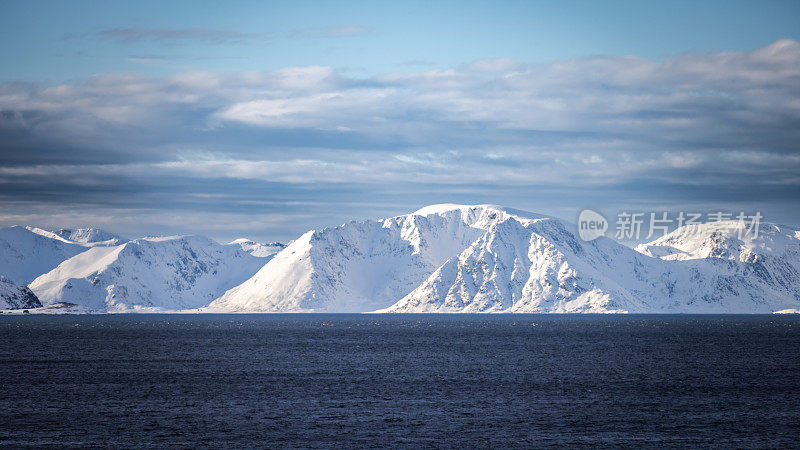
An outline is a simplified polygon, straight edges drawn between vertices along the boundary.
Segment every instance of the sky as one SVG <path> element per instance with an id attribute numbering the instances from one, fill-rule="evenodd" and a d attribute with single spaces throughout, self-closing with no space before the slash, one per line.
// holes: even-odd
<path id="1" fill-rule="evenodd" d="M 622 211 L 661 212 L 760 212 L 767 221 L 800 226 L 800 1 L 679 1 L 305 2 L 130 2 L 5 0 L 0 7 L 0 226 L 100 227 L 129 236 L 196 233 L 224 241 L 243 236 L 269 241 L 293 239 L 309 229 L 335 225 L 353 219 L 378 218 L 407 213 L 431 203 L 493 203 L 574 220 L 581 209 L 590 208 L 612 217 Z"/>

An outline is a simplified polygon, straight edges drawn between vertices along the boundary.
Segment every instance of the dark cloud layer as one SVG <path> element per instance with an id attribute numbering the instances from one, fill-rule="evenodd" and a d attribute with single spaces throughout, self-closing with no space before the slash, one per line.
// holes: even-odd
<path id="1" fill-rule="evenodd" d="M 184 73 L 158 78 L 131 73 L 101 74 L 75 83 L 55 86 L 19 82 L 0 85 L 0 201 L 4 206 L 1 223 L 24 220 L 103 221 L 135 233 L 146 227 L 181 228 L 167 216 L 177 210 L 199 231 L 225 238 L 227 231 L 271 238 L 292 236 L 318 223 L 329 225 L 349 216 L 364 217 L 403 212 L 429 202 L 453 201 L 502 203 L 570 218 L 578 208 L 758 208 L 770 211 L 777 221 L 800 223 L 800 118 L 800 42 L 782 40 L 748 53 L 684 54 L 661 61 L 630 57 L 593 57 L 532 66 L 509 60 L 486 60 L 447 70 L 387 74 L 367 79 L 349 78 L 327 67 L 299 67 L 238 74 Z M 339 30 L 341 36 L 367 30 Z"/>

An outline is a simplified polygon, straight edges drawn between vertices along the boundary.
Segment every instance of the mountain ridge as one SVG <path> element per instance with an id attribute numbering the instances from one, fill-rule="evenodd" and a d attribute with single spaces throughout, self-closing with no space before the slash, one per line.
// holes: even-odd
<path id="1" fill-rule="evenodd" d="M 209 305 L 209 309 L 265 311 L 363 312 L 387 306 L 388 301 L 397 299 L 420 282 L 455 252 L 464 248 L 481 235 L 490 224 L 513 214 L 501 209 L 485 205 L 432 205 L 412 213 L 379 220 L 351 221 L 338 226 L 309 231 L 279 253 L 250 280 L 229 291 Z M 539 215 L 529 213 L 532 218 L 522 220 L 538 220 Z"/>
<path id="2" fill-rule="evenodd" d="M 23 265 L 29 273 L 47 268 L 28 284 L 45 306 L 67 301 L 87 308 L 117 312 L 191 310 L 198 312 L 378 312 L 645 313 L 765 313 L 800 310 L 800 231 L 796 228 L 762 222 L 758 237 L 736 222 L 716 222 L 681 228 L 633 249 L 605 236 L 589 242 L 578 239 L 575 224 L 550 216 L 494 205 L 439 204 L 426 206 L 411 213 L 387 218 L 355 221 L 309 231 L 288 244 L 261 244 L 242 237 L 224 245 L 200 236 L 154 236 L 114 244 L 113 239 L 99 240 L 114 234 L 90 229 L 56 232 L 22 227 L 0 228 L 0 248 L 12 249 L 0 256 L 0 269 L 12 272 Z M 78 243 L 63 236 L 88 241 Z M 33 249 L 26 261 L 25 249 Z"/>
<path id="3" fill-rule="evenodd" d="M 263 260 L 235 247 L 219 244 L 205 237 L 188 235 L 180 236 L 136 239 L 117 246 L 95 247 L 64 261 L 55 268 L 32 281 L 29 286 L 45 306 L 58 302 L 68 302 L 102 310 L 124 311 L 152 309 L 179 310 L 194 308 L 205 305 L 231 287 L 243 282 L 261 267 Z"/>

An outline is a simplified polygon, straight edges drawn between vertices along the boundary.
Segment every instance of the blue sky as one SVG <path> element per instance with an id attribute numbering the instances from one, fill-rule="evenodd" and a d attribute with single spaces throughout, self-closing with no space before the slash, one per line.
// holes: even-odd
<path id="1" fill-rule="evenodd" d="M 220 72 L 278 69 L 291 66 L 326 65 L 358 75 L 450 67 L 478 59 L 503 57 L 528 62 L 541 62 L 599 54 L 662 58 L 681 52 L 749 51 L 782 38 L 798 38 L 800 5 L 797 1 L 718 1 L 638 2 L 634 1 L 400 2 L 262 2 L 152 1 L 130 2 L 70 1 L 5 1 L 0 18 L 0 35 L 6 44 L 0 50 L 0 57 L 7 62 L 0 67 L 0 78 L 6 81 L 21 79 L 60 82 L 99 73 L 133 70 L 154 75 L 183 70 L 202 70 Z M 184 35 L 158 35 L 158 31 L 190 31 Z"/>
<path id="2" fill-rule="evenodd" d="M 348 219 L 400 214 L 434 202 L 496 203 L 572 219 L 585 206 L 613 215 L 619 210 L 763 211 L 767 220 L 800 225 L 800 91 L 800 2 L 184 2 L 5 2 L 0 8 L 0 207 L 0 225 L 99 226 L 127 234 L 198 232 L 223 240 L 243 235 L 261 239 L 291 239 L 309 228 L 336 224 Z"/>

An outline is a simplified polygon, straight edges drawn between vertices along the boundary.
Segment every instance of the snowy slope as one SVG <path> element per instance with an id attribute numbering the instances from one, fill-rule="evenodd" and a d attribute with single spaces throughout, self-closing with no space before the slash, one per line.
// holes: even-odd
<path id="1" fill-rule="evenodd" d="M 758 256 L 770 255 L 786 259 L 793 259 L 799 263 L 797 259 L 800 246 L 800 232 L 796 228 L 761 222 L 757 234 L 747 230 L 746 225 L 735 221 L 717 222 L 683 227 L 646 244 L 639 245 L 636 250 L 644 254 L 668 260 L 686 260 L 710 258 L 733 260 L 745 262 Z"/>
<path id="2" fill-rule="evenodd" d="M 641 253 L 634 252 L 609 239 L 603 238 L 587 243 L 576 238 L 571 224 L 546 219 L 526 224 L 512 220 L 499 224 L 457 257 L 448 261 L 416 289 L 386 311 L 393 312 L 628 312 L 651 313 L 766 313 L 800 306 L 800 241 L 796 230 L 764 223 L 758 238 L 738 239 L 736 228 L 711 224 L 700 226 L 690 240 L 682 229 L 640 248 Z"/>
<path id="3" fill-rule="evenodd" d="M 94 228 L 64 229 L 60 229 L 52 231 L 36 227 L 25 227 L 30 231 L 45 237 L 70 243 L 76 243 L 85 247 L 102 246 L 119 245 L 127 240 L 118 235 L 102 230 Z"/>
<path id="4" fill-rule="evenodd" d="M 757 235 L 748 232 L 745 226 L 735 221 L 728 221 L 681 228 L 650 243 L 638 246 L 637 251 L 671 262 L 670 266 L 688 271 L 691 280 L 683 282 L 691 286 L 692 292 L 678 310 L 689 312 L 729 312 L 764 313 L 800 307 L 800 229 L 768 223 L 761 223 Z"/>
<path id="5" fill-rule="evenodd" d="M 488 205 L 467 206 L 455 205 L 437 205 L 421 209 L 415 213 L 381 220 L 354 221 L 335 227 L 309 231 L 276 255 L 251 279 L 227 292 L 209 306 L 213 310 L 242 311 L 297 311 L 362 312 L 388 307 L 413 289 L 450 257 L 461 252 L 484 233 L 494 223 L 516 215 L 541 216 Z"/>
<path id="6" fill-rule="evenodd" d="M 137 239 L 118 246 L 95 247 L 65 261 L 49 272 L 39 277 L 29 286 L 45 305 L 64 301 L 100 310 L 121 311 L 145 308 L 160 308 L 170 310 L 193 308 L 205 305 L 231 287 L 240 283 L 252 276 L 264 263 L 263 259 L 252 256 L 234 246 L 221 245 L 206 238 L 196 236 Z"/>
<path id="7" fill-rule="evenodd" d="M 579 240 L 570 230 L 570 225 L 557 219 L 545 218 L 530 220 L 510 218 L 492 226 L 478 239 L 462 252 L 449 259 L 419 286 L 385 311 L 392 312 L 614 312 L 640 311 L 648 308 L 640 292 L 656 289 L 639 268 L 644 265 L 644 257 L 608 239 L 602 238 L 588 243 Z"/>
<path id="8" fill-rule="evenodd" d="M 57 236 L 46 236 L 21 226 L 15 226 L 6 228 L 0 228 L 0 275 L 4 276 L 16 284 L 22 286 L 29 284 L 33 279 L 51 270 L 63 261 L 87 250 L 85 245 L 71 242 Z"/>
<path id="9" fill-rule="evenodd" d="M 38 298 L 34 295 L 32 291 L 26 287 L 17 286 L 7 279 L 0 277 L 0 310 L 22 309 L 31 308 L 37 308 L 42 306 Z"/>
<path id="10" fill-rule="evenodd" d="M 575 226 L 559 219 L 492 205 L 446 205 L 428 206 L 410 214 L 379 220 L 353 221 L 334 227 L 309 231 L 288 245 L 261 244 L 243 238 L 224 245 L 196 236 L 139 239 L 121 243 L 112 234 L 93 229 L 52 232 L 36 228 L 15 227 L 0 229 L 0 275 L 9 278 L 0 292 L 0 309 L 19 304 L 25 282 L 45 306 L 65 301 L 98 311 L 199 309 L 203 311 L 414 312 L 764 313 L 800 310 L 800 229 L 762 223 L 757 237 L 740 233 L 742 224 L 730 222 L 685 227 L 633 250 L 605 237 L 587 243 L 576 237 Z"/>
<path id="11" fill-rule="evenodd" d="M 286 247 L 284 244 L 278 242 L 262 244 L 245 238 L 241 238 L 230 242 L 226 245 L 237 246 L 254 257 L 267 258 L 271 257 Z"/>
<path id="12" fill-rule="evenodd" d="M 626 312 L 652 313 L 687 312 L 707 313 L 712 312 L 763 313 L 800 307 L 799 238 L 796 230 L 764 223 L 759 239 L 737 240 L 731 230 L 721 233 L 709 224 L 692 240 L 681 239 L 675 234 L 633 250 L 605 237 L 587 243 L 577 238 L 574 225 L 554 218 L 488 205 L 435 205 L 404 216 L 374 221 L 350 222 L 340 226 L 307 233 L 280 252 L 252 278 L 230 290 L 211 304 L 208 310 L 216 311 L 441 312 Z"/>
<path id="13" fill-rule="evenodd" d="M 54 232 L 58 235 L 70 241 L 84 243 L 105 243 L 112 242 L 121 243 L 126 240 L 119 235 L 99 229 L 93 228 L 79 228 L 77 229 L 60 229 Z"/>

